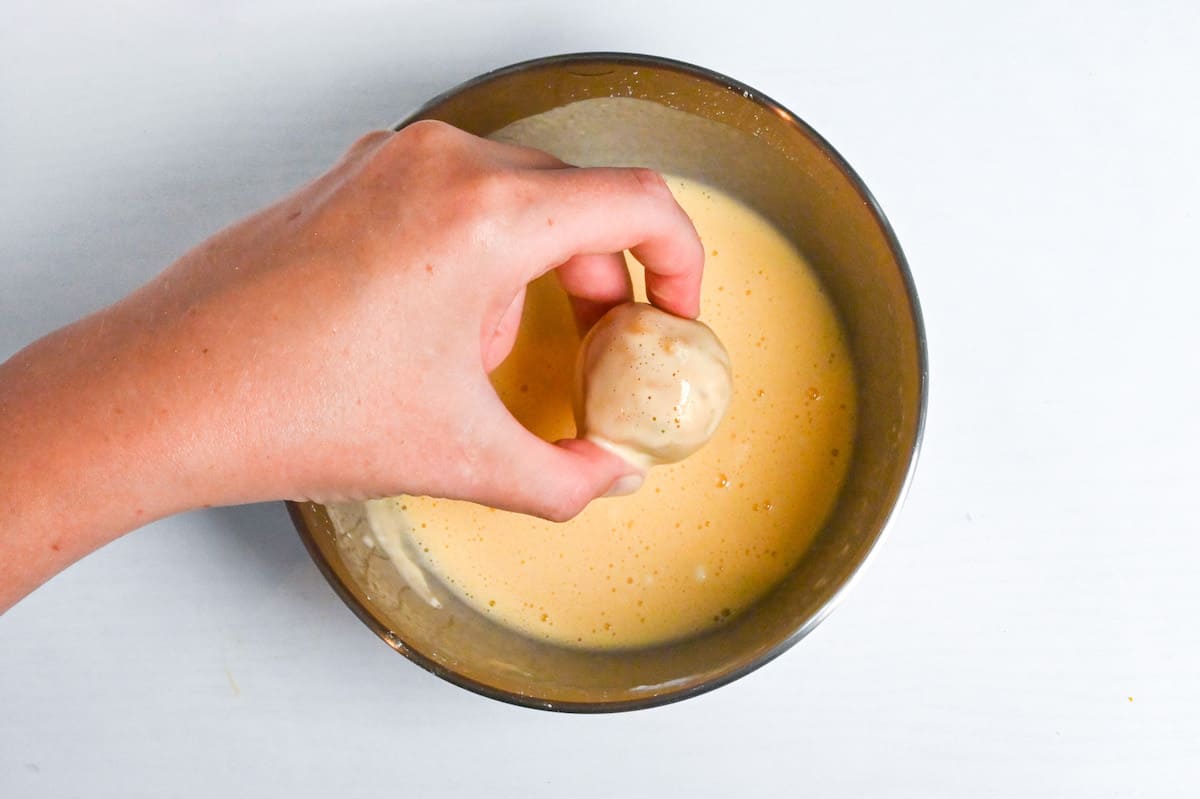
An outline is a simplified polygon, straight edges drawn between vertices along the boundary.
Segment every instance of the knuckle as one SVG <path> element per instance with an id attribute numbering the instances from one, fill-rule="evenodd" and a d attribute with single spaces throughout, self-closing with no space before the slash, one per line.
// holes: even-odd
<path id="1" fill-rule="evenodd" d="M 507 178 L 501 173 L 490 170 L 472 170 L 465 182 L 464 189 L 471 202 L 472 206 L 482 208 L 489 208 L 502 205 L 509 190 Z"/>
<path id="2" fill-rule="evenodd" d="M 483 170 L 472 176 L 467 189 L 473 206 L 486 215 L 513 208 L 519 203 L 522 193 L 518 181 L 509 173 L 493 170 Z"/>
<path id="3" fill-rule="evenodd" d="M 343 155 L 340 164 L 346 164 L 356 162 L 366 157 L 378 148 L 382 142 L 394 135 L 392 131 L 384 130 L 373 130 L 361 136 L 353 142 Z"/>
<path id="4" fill-rule="evenodd" d="M 578 506 L 574 503 L 557 503 L 543 509 L 538 515 L 549 521 L 560 523 L 569 521 L 578 515 L 582 510 L 584 506 Z"/>
<path id="5" fill-rule="evenodd" d="M 477 241 L 494 241 L 511 237 L 514 223 L 521 218 L 533 201 L 531 190 L 516 174 L 506 171 L 484 169 L 471 171 L 463 177 L 456 205 L 456 217 Z"/>
<path id="6" fill-rule="evenodd" d="M 642 190 L 652 195 L 663 197 L 673 197 L 664 177 L 655 170 L 643 167 L 638 167 L 630 170 L 633 178 Z"/>
<path id="7" fill-rule="evenodd" d="M 433 148 L 443 147 L 456 139 L 462 133 L 449 124 L 436 120 L 427 119 L 416 121 L 407 125 L 398 132 L 398 140 L 409 146 L 420 149 L 428 147 Z"/>
<path id="8" fill-rule="evenodd" d="M 394 135 L 392 131 L 380 129 L 368 132 L 357 139 L 352 145 L 350 149 L 353 152 L 359 152 L 373 148 L 383 141 Z"/>
<path id="9" fill-rule="evenodd" d="M 572 486 L 563 490 L 553 497 L 544 497 L 540 508 L 536 511 L 537 515 L 549 521 L 560 523 L 568 521 L 579 515 L 587 506 L 593 497 L 581 486 Z"/>

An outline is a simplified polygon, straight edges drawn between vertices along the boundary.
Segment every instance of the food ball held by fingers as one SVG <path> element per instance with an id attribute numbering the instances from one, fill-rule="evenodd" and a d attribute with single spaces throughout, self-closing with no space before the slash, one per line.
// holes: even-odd
<path id="1" fill-rule="evenodd" d="M 727 410 L 732 396 L 732 373 L 729 355 L 711 328 L 698 321 L 682 318 L 645 303 L 625 303 L 610 310 L 594 325 L 582 342 L 577 359 L 574 404 L 578 434 L 613 452 L 644 471 L 653 465 L 677 462 L 697 451 L 712 437 Z"/>

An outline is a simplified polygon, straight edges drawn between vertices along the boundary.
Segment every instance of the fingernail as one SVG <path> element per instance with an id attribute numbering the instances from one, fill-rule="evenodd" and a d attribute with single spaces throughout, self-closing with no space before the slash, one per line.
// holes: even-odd
<path id="1" fill-rule="evenodd" d="M 603 496 L 606 497 L 615 497 L 629 495 L 637 491 L 642 485 L 644 481 L 644 476 L 640 474 L 635 473 L 623 476 L 617 479 Z"/>

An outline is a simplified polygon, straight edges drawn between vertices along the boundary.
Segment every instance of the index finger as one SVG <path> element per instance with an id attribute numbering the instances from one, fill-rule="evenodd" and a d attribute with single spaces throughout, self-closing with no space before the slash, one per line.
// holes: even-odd
<path id="1" fill-rule="evenodd" d="M 575 256 L 605 255 L 628 250 L 645 266 L 647 295 L 652 304 L 684 318 L 699 316 L 704 250 L 694 226 L 657 171 L 641 168 L 606 168 L 539 170 L 530 176 L 540 184 L 525 222 L 533 227 L 526 238 L 541 257 L 533 258 L 535 273 L 527 276 L 527 281 L 557 267 L 564 286 L 573 296 L 597 302 L 611 302 L 614 286 L 628 276 L 596 274 L 598 269 L 623 270 L 620 259 L 580 259 Z"/>

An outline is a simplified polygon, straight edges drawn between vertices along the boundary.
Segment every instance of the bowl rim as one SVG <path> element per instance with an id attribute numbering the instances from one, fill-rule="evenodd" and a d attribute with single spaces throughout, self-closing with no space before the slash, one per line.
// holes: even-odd
<path id="1" fill-rule="evenodd" d="M 312 560 L 335 592 L 357 617 L 385 643 L 423 669 L 455 685 L 486 697 L 522 707 L 573 713 L 612 713 L 662 706 L 706 693 L 750 674 L 786 652 L 809 634 L 837 608 L 850 588 L 856 584 L 893 526 L 910 490 L 922 446 L 928 406 L 929 384 L 927 341 L 922 312 L 909 264 L 888 218 L 860 176 L 824 137 L 782 104 L 754 88 L 721 73 L 691 63 L 665 57 L 629 52 L 589 51 L 552 55 L 522 61 L 482 73 L 431 98 L 392 127 L 394 131 L 425 117 L 429 110 L 467 89 L 533 68 L 602 62 L 672 70 L 688 74 L 741 94 L 745 99 L 767 109 L 818 146 L 848 180 L 879 225 L 904 282 L 915 335 L 918 372 L 918 405 L 913 444 L 905 474 L 896 496 L 874 540 L 842 584 L 811 617 L 765 653 L 737 669 L 705 679 L 695 685 L 637 699 L 606 701 L 551 701 L 496 688 L 458 673 L 406 645 L 400 637 L 370 613 L 340 580 L 321 553 L 303 515 L 300 502 L 285 502 L 291 519 Z"/>

